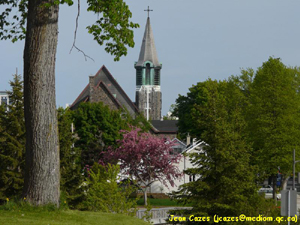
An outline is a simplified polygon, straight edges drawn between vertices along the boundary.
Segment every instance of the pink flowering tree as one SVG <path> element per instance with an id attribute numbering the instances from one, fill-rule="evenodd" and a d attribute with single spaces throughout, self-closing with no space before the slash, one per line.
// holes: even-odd
<path id="1" fill-rule="evenodd" d="M 153 182 L 159 181 L 166 186 L 168 182 L 173 188 L 174 184 L 174 180 L 179 178 L 183 175 L 178 168 L 177 164 L 181 158 L 180 154 L 175 155 L 173 152 L 173 143 L 162 138 L 153 135 L 149 133 L 144 133 L 138 128 L 134 128 L 130 131 L 122 130 L 123 139 L 117 141 L 119 147 L 115 149 L 111 148 L 104 154 L 104 161 L 108 163 L 113 163 L 120 162 L 120 167 L 122 174 L 129 176 L 130 179 L 137 181 L 137 185 L 144 193 L 144 201 L 147 206 L 147 188 L 150 187 Z"/>

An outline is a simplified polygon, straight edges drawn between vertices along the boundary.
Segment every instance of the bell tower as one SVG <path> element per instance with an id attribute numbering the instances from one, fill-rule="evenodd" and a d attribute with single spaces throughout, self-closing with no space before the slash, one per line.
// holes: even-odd
<path id="1" fill-rule="evenodd" d="M 149 120 L 161 120 L 162 98 L 160 84 L 160 72 L 163 65 L 159 63 L 155 47 L 153 34 L 150 22 L 149 12 L 154 10 L 150 10 L 148 5 L 147 13 L 148 11 L 148 16 L 147 20 L 139 57 L 138 62 L 135 63 L 136 75 L 136 104 L 140 112 L 143 112 L 145 117 Z"/>

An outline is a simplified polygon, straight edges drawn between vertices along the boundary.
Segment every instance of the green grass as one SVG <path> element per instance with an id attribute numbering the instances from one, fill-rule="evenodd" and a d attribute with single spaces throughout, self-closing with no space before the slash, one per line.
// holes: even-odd
<path id="1" fill-rule="evenodd" d="M 0 207 L 0 224 L 3 225 L 97 225 L 133 225 L 144 225 L 149 224 L 137 218 L 124 215 L 120 214 L 107 213 L 95 212 L 82 211 L 70 210 L 56 210 L 52 207 L 37 208 L 35 207 L 18 207 L 15 205 L 11 205 L 8 207 Z"/>

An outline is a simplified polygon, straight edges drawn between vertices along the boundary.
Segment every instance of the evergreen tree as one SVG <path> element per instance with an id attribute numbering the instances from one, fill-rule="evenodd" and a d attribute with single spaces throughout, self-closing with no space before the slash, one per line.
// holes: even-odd
<path id="1" fill-rule="evenodd" d="M 3 201 L 7 198 L 11 198 L 20 195 L 23 187 L 24 171 L 25 138 L 25 132 L 23 100 L 23 81 L 21 81 L 20 75 L 15 74 L 13 77 L 13 81 L 10 81 L 10 85 L 13 91 L 8 92 L 9 98 L 9 106 L 3 105 L 0 108 L 0 163 L 1 161 L 0 170 L 0 201 Z"/>
<path id="2" fill-rule="evenodd" d="M 81 187 L 82 183 L 84 182 L 83 169 L 81 162 L 81 150 L 74 147 L 75 138 L 72 132 L 72 123 L 73 119 L 72 116 L 72 112 L 68 109 L 58 108 L 58 125 L 59 131 L 60 153 L 60 157 L 61 189 L 63 196 L 66 200 L 70 208 L 80 208 L 80 205 L 84 198 L 84 193 Z"/>

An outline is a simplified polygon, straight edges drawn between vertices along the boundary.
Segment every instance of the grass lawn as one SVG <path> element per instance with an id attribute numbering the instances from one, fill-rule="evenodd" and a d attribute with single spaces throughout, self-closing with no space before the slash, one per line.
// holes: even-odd
<path id="1" fill-rule="evenodd" d="M 3 210 L 0 209 L 0 224 L 3 225 L 95 225 L 120 225 L 145 225 L 149 224 L 137 218 L 124 215 L 107 213 L 95 212 L 80 211 L 70 210 L 44 211 L 38 210 L 34 211 L 32 210 L 28 211 L 24 210 L 17 210 L 13 211 Z"/>

